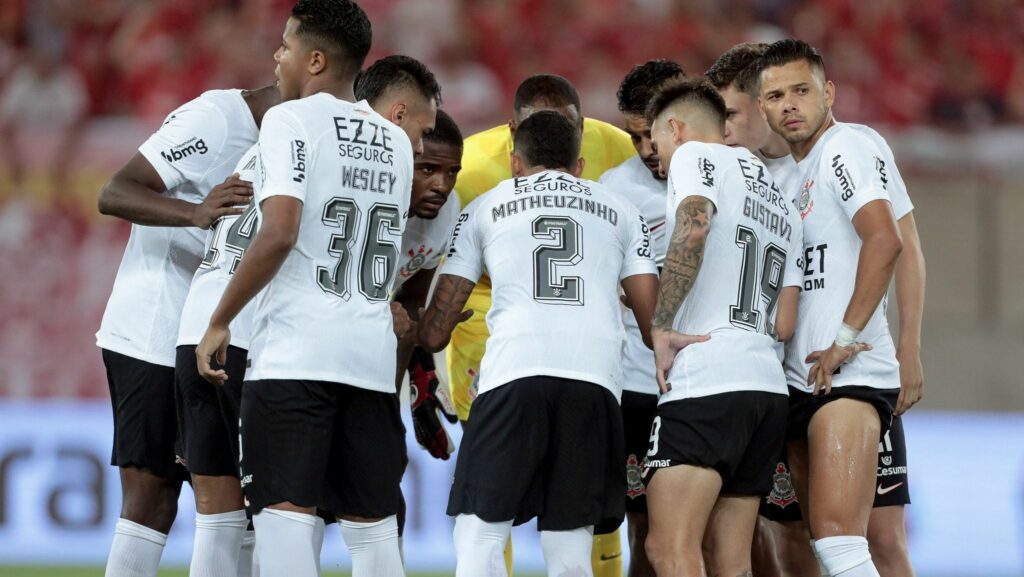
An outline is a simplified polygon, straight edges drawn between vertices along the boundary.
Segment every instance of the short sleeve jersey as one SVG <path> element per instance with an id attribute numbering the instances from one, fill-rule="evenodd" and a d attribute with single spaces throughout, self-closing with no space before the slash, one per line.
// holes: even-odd
<path id="1" fill-rule="evenodd" d="M 241 259 L 252 240 L 258 227 L 258 221 L 255 203 L 250 203 L 243 214 L 222 217 L 213 226 L 207 238 L 207 244 L 204 258 L 194 276 L 182 312 L 177 345 L 198 345 L 208 326 L 209 321 Z M 250 341 L 254 303 L 250 301 L 230 324 L 232 346 L 248 350 Z M 257 166 L 259 154 L 258 145 L 253 145 L 243 156 L 234 171 L 244 181 L 252 182 L 256 180 Z"/>
<path id="2" fill-rule="evenodd" d="M 428 219 L 410 216 L 403 238 L 398 271 L 394 287 L 396 291 L 408 280 L 421 270 L 436 269 L 444 255 L 451 233 L 460 214 L 459 199 L 452 193 L 434 218 Z"/>
<path id="3" fill-rule="evenodd" d="M 130 235 L 97 336 L 98 347 L 154 364 L 173 367 L 181 313 L 194 273 L 203 259 L 205 231 L 191 227 L 157 227 L 132 225 Z M 166 188 L 165 196 L 195 203 L 201 202 L 213 187 L 222 182 L 231 174 L 241 157 L 258 139 L 258 127 L 240 90 L 212 90 L 183 105 L 168 116 L 163 125 L 138 149 L 160 176 Z"/>
<path id="4" fill-rule="evenodd" d="M 828 348 L 834 340 L 854 290 L 859 257 L 862 243 L 851 221 L 863 206 L 877 200 L 889 201 L 887 163 L 873 142 L 861 132 L 838 123 L 826 131 L 805 158 L 796 164 L 795 181 L 790 187 L 798 184 L 797 207 L 803 222 L 803 278 L 797 326 L 792 340 L 787 344 L 785 366 L 789 385 L 799 390 L 812 391 L 807 384 L 809 365 L 804 360 L 811 352 Z M 852 385 L 889 389 L 899 388 L 899 368 L 885 315 L 886 300 L 884 296 L 857 340 L 873 345 L 873 350 L 862 352 L 840 368 L 833 378 L 833 387 Z"/>
<path id="5" fill-rule="evenodd" d="M 784 286 L 799 286 L 803 273 L 797 262 L 802 247 L 800 222 L 794 206 L 778 189 L 764 164 L 746 149 L 689 141 L 673 153 L 669 174 L 669 201 L 671 216 L 685 199 L 696 196 L 709 199 L 716 208 L 705 243 L 703 262 L 694 284 L 677 313 L 673 323 L 674 330 L 688 334 L 709 334 L 711 340 L 691 345 L 678 354 L 668 376 L 672 389 L 660 398 L 660 403 L 737 391 L 758 391 L 787 394 L 786 381 L 777 352 L 774 324 L 779 297 Z M 671 235 L 676 224 L 672 218 L 667 234 Z"/>
<path id="6" fill-rule="evenodd" d="M 634 204 L 648 223 L 650 229 L 656 264 L 660 266 L 664 261 L 667 239 L 665 235 L 666 215 L 667 181 L 655 178 L 639 156 L 633 156 L 620 165 L 605 172 L 600 181 L 611 194 L 625 198 Z M 658 394 L 653 352 L 644 343 L 633 311 L 621 305 L 621 315 L 626 334 L 622 349 L 622 372 L 619 381 L 623 390 L 637 393 Z"/>
<path id="7" fill-rule="evenodd" d="M 656 274 L 648 226 L 633 204 L 605 189 L 602 185 L 557 171 L 544 171 L 530 176 L 510 179 L 473 201 L 460 215 L 441 273 L 459 276 L 475 282 L 486 273 L 492 280 L 492 305 L 485 319 L 490 332 L 481 366 L 480 394 L 523 377 L 552 376 L 594 383 L 620 396 L 616 380 L 619 370 L 623 332 L 619 316 L 619 286 L 622 279 L 639 274 Z"/>
<path id="8" fill-rule="evenodd" d="M 321 93 L 273 107 L 265 116 L 259 140 L 260 162 L 255 194 L 261 217 L 267 200 L 278 195 L 295 198 L 303 203 L 297 241 L 276 275 L 256 299 L 250 355 L 252 366 L 245 379 L 317 380 L 382 392 L 393 392 L 397 344 L 389 302 L 397 271 L 412 182 L 413 152 L 407 135 L 362 102 L 355 104 Z"/>

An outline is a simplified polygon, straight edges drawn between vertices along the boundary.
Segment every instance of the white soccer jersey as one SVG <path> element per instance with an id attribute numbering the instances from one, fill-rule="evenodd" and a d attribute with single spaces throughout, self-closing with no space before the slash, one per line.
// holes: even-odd
<path id="1" fill-rule="evenodd" d="M 618 166 L 607 171 L 600 177 L 600 182 L 614 195 L 626 198 L 636 206 L 647 222 L 651 233 L 655 262 L 659 267 L 663 263 L 668 240 L 665 235 L 666 217 L 667 181 L 655 178 L 639 156 L 633 156 Z M 623 342 L 621 376 L 618 381 L 624 391 L 658 395 L 653 351 L 644 344 L 640 330 L 633 312 L 625 306 L 620 306 L 622 320 L 626 335 Z"/>
<path id="2" fill-rule="evenodd" d="M 209 321 L 245 251 L 253 238 L 258 227 L 258 221 L 255 203 L 250 203 L 243 214 L 223 217 L 216 222 L 208 235 L 205 256 L 192 280 L 182 312 L 177 345 L 198 345 L 209 326 Z M 250 301 L 230 324 L 231 344 L 237 348 L 249 349 L 254 303 Z M 258 145 L 253 145 L 243 156 L 234 170 L 244 181 L 255 182 L 259 157 Z"/>
<path id="3" fill-rule="evenodd" d="M 373 111 L 365 102 L 354 104 L 323 93 L 275 106 L 265 115 L 259 140 L 261 173 L 255 188 L 257 205 L 276 195 L 290 196 L 304 202 L 297 241 L 275 277 L 257 298 L 250 352 L 252 363 L 246 380 L 279 379 L 335 382 L 381 392 L 394 392 L 396 342 L 389 302 L 397 269 L 411 190 L 413 157 L 410 141 L 404 132 Z"/>
<path id="4" fill-rule="evenodd" d="M 639 274 L 656 274 L 648 227 L 634 205 L 599 184 L 556 171 L 544 171 L 533 175 L 506 180 L 489 192 L 475 199 L 460 215 L 441 273 L 460 276 L 476 282 L 483 273 L 489 275 L 492 285 L 492 303 L 486 319 L 490 333 L 481 365 L 479 388 L 480 394 L 517 379 L 536 376 L 553 376 L 599 384 L 619 397 L 618 378 L 623 332 L 619 316 L 619 286 L 622 279 Z"/>
<path id="5" fill-rule="evenodd" d="M 672 389 L 661 397 L 659 403 L 736 391 L 760 391 L 787 394 L 785 375 L 777 353 L 774 325 L 778 300 L 784 286 L 800 286 L 803 271 L 798 263 L 802 246 L 800 221 L 794 206 L 778 189 L 763 163 L 745 148 L 733 148 L 720 144 L 687 142 L 673 154 L 669 176 L 670 225 L 666 234 L 671 235 L 675 225 L 674 210 L 689 196 L 707 197 L 714 205 L 715 211 L 705 243 L 703 263 L 694 284 L 679 309 L 673 322 L 674 329 L 685 334 L 709 334 L 708 342 L 692 344 L 678 354 L 668 376 Z"/>
<path id="6" fill-rule="evenodd" d="M 154 364 L 173 367 L 181 313 L 193 275 L 203 258 L 205 231 L 191 227 L 159 227 L 132 225 L 129 239 L 97 337 L 99 347 Z M 258 139 L 258 127 L 240 90 L 213 90 L 205 93 L 174 111 L 148 140 L 138 150 L 157 171 L 167 189 L 166 196 L 196 203 L 201 202 L 213 187 L 222 182 L 230 175 L 241 157 Z"/>
<path id="7" fill-rule="evenodd" d="M 895 216 L 897 220 L 901 219 L 912 211 L 914 207 L 911 200 L 905 183 L 895 161 L 894 154 L 887 142 L 878 132 L 866 125 L 851 123 L 836 123 L 850 128 L 868 137 L 880 153 L 880 159 L 884 162 L 886 190 L 889 194 Z M 790 154 L 776 159 L 762 159 L 783 191 L 791 195 L 794 202 L 798 202 L 803 182 L 799 182 L 799 173 L 796 162 Z"/>
<path id="8" fill-rule="evenodd" d="M 460 213 L 459 201 L 457 195 L 451 194 L 434 219 L 427 219 L 410 216 L 403 238 L 402 247 L 394 289 L 396 291 L 409 279 L 421 270 L 436 269 L 444 255 L 447 244 Z"/>
<path id="9" fill-rule="evenodd" d="M 854 290 L 859 257 L 862 243 L 851 221 L 860 208 L 875 200 L 889 201 L 887 190 L 887 161 L 867 136 L 848 126 L 837 124 L 826 131 L 805 158 L 797 164 L 799 191 L 797 207 L 803 221 L 804 241 L 804 274 L 797 328 L 793 337 L 786 347 L 786 372 L 789 385 L 801 390 L 812 391 L 807 385 L 807 374 L 811 365 L 803 361 L 810 352 L 826 349 L 833 343 Z M 885 315 L 886 298 L 884 297 L 857 340 L 873 345 L 873 350 L 859 353 L 853 360 L 841 366 L 833 378 L 833 387 L 853 385 L 890 389 L 900 387 L 899 368 Z"/>

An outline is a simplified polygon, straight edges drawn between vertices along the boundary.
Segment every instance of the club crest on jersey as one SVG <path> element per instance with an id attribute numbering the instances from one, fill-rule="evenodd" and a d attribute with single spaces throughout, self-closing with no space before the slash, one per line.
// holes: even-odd
<path id="1" fill-rule="evenodd" d="M 800 192 L 798 207 L 802 221 L 809 215 L 813 208 L 813 202 L 810 197 L 810 191 L 816 181 L 810 180 L 805 182 Z"/>
<path id="2" fill-rule="evenodd" d="M 627 489 L 626 494 L 629 498 L 634 499 L 645 494 L 645 487 L 642 481 L 642 472 L 640 464 L 635 454 L 630 454 L 627 460 L 626 468 L 627 478 Z"/>
<path id="3" fill-rule="evenodd" d="M 793 487 L 790 474 L 785 464 L 780 462 L 777 466 L 773 478 L 773 484 L 771 492 L 767 498 L 768 502 L 777 506 L 784 508 L 793 503 L 797 500 L 795 491 Z"/>
<path id="4" fill-rule="evenodd" d="M 404 278 L 408 278 L 417 272 L 425 263 L 430 255 L 434 252 L 433 248 L 427 249 L 425 245 L 421 245 L 419 249 L 415 251 L 411 249 L 407 252 L 411 260 L 400 270 L 399 274 Z"/>

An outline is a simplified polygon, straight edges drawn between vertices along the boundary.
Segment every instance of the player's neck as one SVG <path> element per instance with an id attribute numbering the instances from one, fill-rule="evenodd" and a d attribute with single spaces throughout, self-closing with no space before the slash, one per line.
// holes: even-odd
<path id="1" fill-rule="evenodd" d="M 301 97 L 305 97 L 320 93 L 325 93 L 330 94 L 339 99 L 351 102 L 355 102 L 354 89 L 353 87 L 354 83 L 352 79 L 326 79 L 314 78 L 304 87 Z"/>
<path id="2" fill-rule="evenodd" d="M 534 175 L 542 172 L 551 171 L 555 171 L 564 173 L 572 175 L 569 169 L 563 168 L 549 168 L 542 166 L 527 167 L 529 168 L 524 167 L 522 171 L 518 176 L 522 177 L 526 177 Z"/>
<path id="3" fill-rule="evenodd" d="M 791 151 L 788 143 L 781 136 L 774 132 L 771 132 L 768 142 L 762 147 L 757 150 L 764 158 L 773 159 L 781 158 L 790 155 Z"/>
<path id="4" fill-rule="evenodd" d="M 243 91 L 242 97 L 249 107 L 257 126 L 261 126 L 262 119 L 268 109 L 282 102 L 281 101 L 280 93 L 276 86 L 271 85 L 259 89 Z"/>
<path id="5" fill-rule="evenodd" d="M 824 133 L 830 128 L 835 125 L 835 121 L 830 111 L 828 110 L 826 119 L 818 130 L 807 139 L 803 141 L 790 144 L 790 150 L 796 162 L 800 162 L 807 156 Z"/>

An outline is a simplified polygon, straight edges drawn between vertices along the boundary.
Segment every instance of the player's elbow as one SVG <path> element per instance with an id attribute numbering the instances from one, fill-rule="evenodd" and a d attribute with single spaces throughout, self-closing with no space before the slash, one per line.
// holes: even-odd
<path id="1" fill-rule="evenodd" d="M 897 231 L 894 231 L 877 234 L 872 240 L 871 245 L 871 252 L 876 255 L 885 259 L 886 263 L 895 263 L 898 259 L 903 250 L 903 242 Z"/>
<path id="2" fill-rule="evenodd" d="M 117 216 L 118 210 L 117 194 L 118 184 L 116 176 L 108 180 L 100 190 L 97 200 L 97 209 L 100 214 L 108 216 Z"/>

